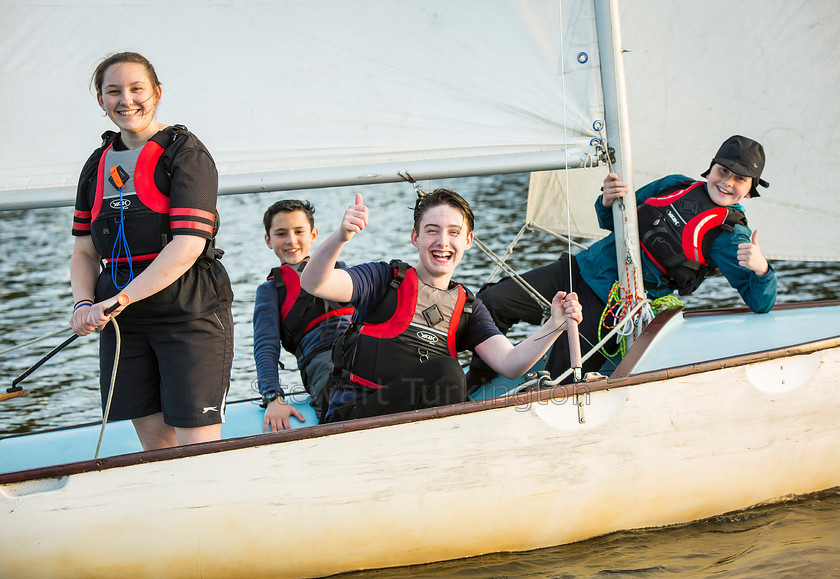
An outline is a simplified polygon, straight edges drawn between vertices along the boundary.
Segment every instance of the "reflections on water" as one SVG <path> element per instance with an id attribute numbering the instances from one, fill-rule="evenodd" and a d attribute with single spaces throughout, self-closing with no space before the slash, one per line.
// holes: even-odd
<path id="1" fill-rule="evenodd" d="M 577 544 L 525 554 L 501 555 L 407 570 L 401 575 L 391 569 L 383 575 L 429 577 L 462 576 L 571 577 L 620 574 L 645 577 L 684 574 L 748 577 L 766 574 L 840 576 L 840 500 L 836 491 L 798 502 L 662 531 L 620 533 Z M 253 368 L 251 319 L 255 289 L 277 261 L 263 241 L 262 215 L 266 207 L 283 196 L 309 199 L 316 205 L 316 222 L 323 236 L 334 230 L 358 189 L 371 210 L 370 226 L 347 246 L 342 258 L 349 263 L 399 258 L 413 263 L 417 256 L 408 239 L 415 193 L 409 185 L 396 184 L 278 194 L 268 193 L 220 198 L 222 225 L 217 245 L 226 251 L 224 261 L 234 286 L 235 351 L 230 400 L 252 397 Z M 0 357 L 0 377 L 5 387 L 67 336 L 72 301 L 69 282 L 72 208 L 0 213 L 0 351 L 67 326 L 66 334 Z M 32 390 L 30 396 L 0 403 L 0 436 L 99 420 L 97 339 L 80 339 L 34 373 L 22 384 Z M 528 177 L 522 174 L 436 182 L 433 186 L 447 186 L 463 194 L 476 209 L 476 234 L 494 251 L 502 255 L 524 222 Z M 840 274 L 836 264 L 775 263 L 780 282 L 778 303 L 840 298 Z M 555 259 L 566 246 L 544 233 L 532 233 L 522 238 L 510 263 L 522 272 Z M 696 295 L 683 299 L 687 308 L 739 306 L 743 302 L 722 277 L 707 281 Z M 476 291 L 494 268 L 491 261 L 474 247 L 459 267 L 456 278 Z M 294 358 L 284 351 L 282 379 L 285 385 L 299 385 Z M 526 328 L 511 331 L 512 338 L 523 337 Z"/>

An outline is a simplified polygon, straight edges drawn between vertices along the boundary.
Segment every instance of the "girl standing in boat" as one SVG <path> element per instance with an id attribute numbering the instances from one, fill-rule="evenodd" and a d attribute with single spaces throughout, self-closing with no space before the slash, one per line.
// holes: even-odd
<path id="1" fill-rule="evenodd" d="M 101 146 L 94 151 L 82 170 L 77 191 L 73 229 L 75 243 L 71 261 L 71 284 L 75 303 L 70 325 L 76 334 L 84 336 L 96 329 L 102 331 L 100 346 L 100 385 L 104 410 L 108 395 L 118 338 L 109 318 L 119 315 L 120 352 L 108 420 L 131 419 L 145 450 L 219 439 L 231 369 L 233 346 L 230 281 L 212 241 L 219 227 L 216 206 L 218 177 L 214 161 L 202 143 L 182 125 L 168 126 L 155 119 L 163 89 L 152 65 L 140 54 L 127 52 L 111 55 L 98 65 L 91 80 L 100 107 L 120 131 L 103 133 Z"/>

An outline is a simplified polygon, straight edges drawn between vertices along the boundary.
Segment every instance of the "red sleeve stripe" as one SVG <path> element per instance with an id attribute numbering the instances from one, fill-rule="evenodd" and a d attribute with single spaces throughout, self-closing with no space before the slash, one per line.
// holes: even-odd
<path id="1" fill-rule="evenodd" d="M 91 230 L 91 224 L 89 223 L 74 223 L 73 226 L 73 231 L 76 232 L 90 232 Z"/>
<path id="2" fill-rule="evenodd" d="M 83 220 L 87 220 L 89 221 L 91 217 L 91 211 L 81 211 L 77 209 L 76 209 L 74 213 L 74 218 Z"/>
<path id="3" fill-rule="evenodd" d="M 212 225 L 196 222 L 188 221 L 171 221 L 170 226 L 171 230 L 180 229 L 196 230 L 204 232 L 212 235 L 213 229 L 214 229 Z"/>
<path id="4" fill-rule="evenodd" d="M 170 217 L 195 217 L 208 220 L 212 223 L 215 221 L 215 213 L 197 209 L 183 208 L 170 208 Z"/>

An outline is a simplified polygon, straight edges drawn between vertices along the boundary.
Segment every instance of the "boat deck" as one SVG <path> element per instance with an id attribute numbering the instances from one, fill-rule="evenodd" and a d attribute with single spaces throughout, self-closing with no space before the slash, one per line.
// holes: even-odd
<path id="1" fill-rule="evenodd" d="M 655 334 L 633 367 L 633 374 L 693 364 L 703 361 L 718 360 L 748 354 L 792 346 L 840 336 L 840 304 L 834 303 L 823 307 L 782 307 L 765 314 L 728 310 L 724 313 L 710 312 L 680 312 Z"/>

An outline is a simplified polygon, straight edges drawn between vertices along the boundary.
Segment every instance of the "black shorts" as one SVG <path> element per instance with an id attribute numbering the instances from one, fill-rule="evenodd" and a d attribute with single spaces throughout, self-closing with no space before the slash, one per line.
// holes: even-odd
<path id="1" fill-rule="evenodd" d="M 165 423 L 171 426 L 187 428 L 224 423 L 225 400 L 229 387 L 233 353 L 233 324 L 230 307 L 201 318 L 182 322 L 151 324 L 126 324 L 120 326 L 120 352 L 114 389 L 108 420 L 116 420 L 140 418 L 162 412 Z M 113 325 L 109 323 L 102 332 L 100 343 L 100 386 L 104 411 L 110 386 L 116 341 Z"/>

